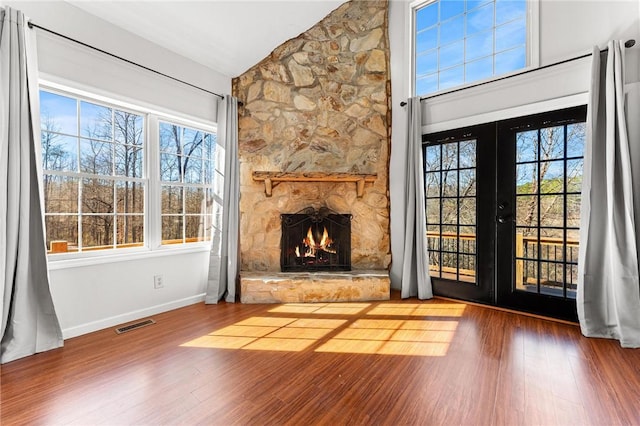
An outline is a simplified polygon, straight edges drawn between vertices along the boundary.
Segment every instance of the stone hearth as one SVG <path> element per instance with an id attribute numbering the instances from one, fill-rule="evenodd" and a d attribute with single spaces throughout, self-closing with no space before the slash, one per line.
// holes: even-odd
<path id="1" fill-rule="evenodd" d="M 260 272 L 242 272 L 240 277 L 241 303 L 298 303 L 321 302 L 347 302 L 381 300 L 390 300 L 390 283 L 389 274 L 385 271 L 350 271 L 352 272 L 310 273 L 279 273 L 267 274 Z"/>

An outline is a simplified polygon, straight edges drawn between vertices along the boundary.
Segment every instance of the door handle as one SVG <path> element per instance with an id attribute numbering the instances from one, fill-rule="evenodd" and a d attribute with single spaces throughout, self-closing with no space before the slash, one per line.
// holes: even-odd
<path id="1" fill-rule="evenodd" d="M 507 214 L 503 215 L 497 215 L 496 218 L 496 222 L 501 223 L 499 224 L 504 224 L 512 220 L 513 216 L 512 214 Z"/>

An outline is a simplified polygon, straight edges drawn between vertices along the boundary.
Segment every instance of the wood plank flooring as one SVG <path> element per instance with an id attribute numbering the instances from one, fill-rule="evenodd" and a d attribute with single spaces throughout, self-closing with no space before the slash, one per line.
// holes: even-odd
<path id="1" fill-rule="evenodd" d="M 112 328 L 65 341 L 65 347 L 1 366 L 0 421 L 1 425 L 156 425 L 160 424 L 253 425 L 456 425 L 640 425 L 640 350 L 621 349 L 617 341 L 582 338 L 579 327 L 446 300 L 396 300 L 385 302 L 342 304 L 286 305 L 199 304 L 154 316 L 157 324 L 117 336 Z"/>

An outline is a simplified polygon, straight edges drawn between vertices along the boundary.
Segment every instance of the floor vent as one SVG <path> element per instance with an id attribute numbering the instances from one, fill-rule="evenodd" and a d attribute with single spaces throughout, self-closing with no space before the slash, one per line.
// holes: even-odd
<path id="1" fill-rule="evenodd" d="M 116 328 L 115 331 L 117 334 L 121 334 L 127 332 L 144 327 L 150 325 L 155 324 L 155 321 L 152 319 L 147 319 L 141 321 Z"/>

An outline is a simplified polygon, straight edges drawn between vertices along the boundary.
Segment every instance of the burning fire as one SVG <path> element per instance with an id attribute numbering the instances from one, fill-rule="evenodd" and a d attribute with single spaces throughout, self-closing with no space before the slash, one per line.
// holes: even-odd
<path id="1" fill-rule="evenodd" d="M 301 255 L 300 247 L 297 245 L 295 252 L 297 257 L 315 257 L 318 250 L 325 251 L 323 252 L 334 254 L 338 251 L 330 247 L 333 242 L 333 240 L 329 237 L 328 232 L 325 226 L 319 243 L 315 239 L 314 234 L 310 226 L 305 237 L 302 241 L 305 252 Z"/>

